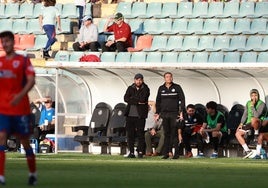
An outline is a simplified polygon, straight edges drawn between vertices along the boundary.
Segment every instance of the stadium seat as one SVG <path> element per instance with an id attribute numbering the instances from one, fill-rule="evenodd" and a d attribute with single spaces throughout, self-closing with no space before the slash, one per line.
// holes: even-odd
<path id="1" fill-rule="evenodd" d="M 27 22 L 26 19 L 14 19 L 12 29 L 13 33 L 18 34 L 28 34 L 27 26 Z"/>
<path id="2" fill-rule="evenodd" d="M 151 2 L 147 4 L 146 14 L 144 15 L 139 15 L 139 18 L 147 19 L 151 18 L 156 15 L 160 15 L 162 11 L 162 3 L 160 2 Z"/>
<path id="3" fill-rule="evenodd" d="M 144 29 L 143 33 L 146 34 L 158 35 L 161 34 L 159 25 L 159 21 L 156 19 L 146 19 L 144 22 L 143 27 L 144 25 Z"/>
<path id="4" fill-rule="evenodd" d="M 139 36 L 136 42 L 136 44 L 135 48 L 131 47 L 130 46 L 127 50 L 130 52 L 134 52 L 141 51 L 146 48 L 151 48 L 152 44 L 153 37 L 150 35 L 143 35 Z"/>
<path id="5" fill-rule="evenodd" d="M 230 42 L 230 46 L 227 48 L 222 48 L 222 51 L 240 51 L 240 49 L 243 50 L 245 50 L 246 46 L 246 40 L 247 40 L 246 36 L 242 35 L 236 35 L 232 37 Z"/>
<path id="6" fill-rule="evenodd" d="M 24 3 L 20 5 L 19 13 L 19 17 L 22 18 L 31 18 L 33 14 L 34 6 L 34 4 L 32 3 Z"/>
<path id="7" fill-rule="evenodd" d="M 97 24 L 98 28 L 98 30 L 99 34 L 105 33 L 104 32 L 104 27 L 107 21 L 108 20 L 102 19 L 100 19 Z"/>
<path id="8" fill-rule="evenodd" d="M 251 32 L 253 33 L 264 34 L 268 34 L 267 21 L 267 19 L 263 18 L 259 18 L 257 19 L 253 19 L 251 25 Z"/>
<path id="9" fill-rule="evenodd" d="M 163 53 L 162 54 L 162 63 L 177 63 L 178 61 L 178 53 L 176 52 L 165 52 Z"/>
<path id="10" fill-rule="evenodd" d="M 242 53 L 241 57 L 241 61 L 242 63 L 246 62 L 250 62 L 255 63 L 257 62 L 257 52 L 246 52 Z"/>
<path id="11" fill-rule="evenodd" d="M 65 3 L 64 5 L 63 3 L 62 10 L 62 11 L 60 15 L 61 18 L 78 18 L 77 11 L 77 9 L 74 3 Z"/>
<path id="12" fill-rule="evenodd" d="M 249 17 L 253 17 L 255 12 L 255 2 L 251 1 L 252 2 L 241 2 L 240 5 L 239 10 L 239 14 L 237 16 L 233 16 L 233 17 L 240 18 Z"/>
<path id="13" fill-rule="evenodd" d="M 37 3 L 34 5 L 33 14 L 33 15 L 28 18 L 38 18 L 40 14 L 40 13 L 42 10 L 44 8 L 42 3 Z"/>
<path id="14" fill-rule="evenodd" d="M 187 29 L 190 34 L 196 33 L 194 34 L 204 34 L 203 31 L 203 19 L 196 18 L 198 19 L 193 19 L 189 20 L 188 24 L 188 28 Z"/>
<path id="15" fill-rule="evenodd" d="M 57 61 L 69 61 L 69 55 L 70 55 L 68 51 L 58 51 L 55 56 L 54 60 Z"/>
<path id="16" fill-rule="evenodd" d="M 189 51 L 187 50 L 194 51 L 198 51 L 198 49 L 199 37 L 195 35 L 193 36 L 188 36 L 184 37 L 183 45 L 182 47 L 182 51 Z"/>
<path id="17" fill-rule="evenodd" d="M 28 19 L 27 24 L 27 32 L 30 33 L 37 34 L 35 35 L 41 34 L 45 34 L 45 33 L 42 28 L 42 31 L 40 28 L 39 20 L 37 19 Z"/>
<path id="18" fill-rule="evenodd" d="M 93 111 L 89 126 L 77 126 L 72 128 L 72 129 L 74 132 L 83 131 L 83 134 L 74 136 L 74 141 L 80 142 L 82 145 L 83 149 L 83 153 L 88 153 L 88 147 L 91 142 L 93 142 L 94 137 L 98 136 L 106 136 L 107 127 L 111 113 L 112 109 L 111 108 L 107 103 L 102 102 L 97 104 Z"/>
<path id="19" fill-rule="evenodd" d="M 225 120 L 229 119 L 228 118 L 229 111 L 227 107 L 222 104 L 218 103 L 217 106 L 217 111 L 219 111 L 225 116 Z"/>
<path id="20" fill-rule="evenodd" d="M 193 52 L 181 52 L 180 54 L 179 52 L 178 58 L 178 62 L 181 63 L 191 63 L 193 59 Z"/>
<path id="21" fill-rule="evenodd" d="M 234 31 L 228 32 L 227 30 L 226 34 L 255 34 L 251 32 L 251 20 L 246 18 L 238 18 L 240 19 L 236 19 L 235 25 L 234 27 Z"/>
<path id="22" fill-rule="evenodd" d="M 19 46 L 17 47 L 21 50 L 25 50 L 29 48 L 33 48 L 34 47 L 35 39 L 35 35 L 31 34 L 23 34 L 25 35 L 20 35 Z"/>
<path id="23" fill-rule="evenodd" d="M 2 3 L 1 1 L 0 6 L 0 19 L 6 18 L 5 13 L 5 3 Z"/>
<path id="24" fill-rule="evenodd" d="M 136 18 L 140 16 L 141 15 L 146 15 L 147 3 L 143 2 L 134 2 L 132 6 L 131 15 L 132 18 Z"/>
<path id="25" fill-rule="evenodd" d="M 129 22 L 129 24 L 131 28 L 131 32 L 134 34 L 139 35 L 144 33 L 143 24 L 143 20 L 141 19 L 137 19 L 137 18 L 135 19 L 131 19 Z"/>
<path id="26" fill-rule="evenodd" d="M 208 49 L 213 49 L 214 45 L 214 36 L 208 35 L 203 35 L 205 36 L 201 36 L 199 39 L 198 48 L 197 47 L 198 51 L 200 51 Z"/>
<path id="27" fill-rule="evenodd" d="M 63 4 L 61 3 L 56 3 L 55 6 L 58 10 L 60 15 L 62 14 Z"/>
<path id="28" fill-rule="evenodd" d="M 130 2 L 119 2 L 117 8 L 116 7 L 116 12 L 119 12 L 123 14 L 124 16 L 124 18 L 129 19 L 127 18 L 132 18 L 131 15 L 132 3 Z"/>
<path id="29" fill-rule="evenodd" d="M 211 34 L 213 33 L 214 34 L 218 32 L 219 28 L 220 21 L 221 20 L 217 19 L 209 18 L 211 19 L 206 19 L 204 22 L 203 31 L 202 29 L 202 34 L 207 34 L 211 33 Z"/>
<path id="30" fill-rule="evenodd" d="M 196 52 L 194 53 L 193 62 L 196 63 L 204 63 L 208 62 L 208 58 L 209 56 L 208 52 Z"/>
<path id="31" fill-rule="evenodd" d="M 9 19 L 0 19 L 0 23 L 1 27 L 0 28 L 0 32 L 7 30 L 8 30 L 12 31 L 13 23 L 13 21 Z"/>
<path id="32" fill-rule="evenodd" d="M 190 32 L 188 32 L 188 20 L 186 19 L 174 19 L 172 24 L 171 31 L 164 31 L 163 34 L 168 34 L 172 35 L 177 34 L 190 34 Z"/>
<path id="33" fill-rule="evenodd" d="M 210 63 L 219 63 L 223 62 L 224 58 L 224 53 L 222 52 L 211 52 L 209 56 L 208 61 Z"/>
<path id="34" fill-rule="evenodd" d="M 176 2 L 163 2 L 163 5 L 161 14 L 157 15 L 154 15 L 154 18 L 166 18 L 174 16 L 176 16 L 178 8 L 178 3 Z"/>
<path id="35" fill-rule="evenodd" d="M 213 49 L 207 48 L 206 51 L 219 51 L 224 48 L 227 49 L 229 48 L 230 42 L 230 36 L 224 35 L 222 36 L 218 35 L 220 36 L 216 36 L 215 39 Z"/>
<path id="36" fill-rule="evenodd" d="M 68 18 L 64 19 L 61 19 L 61 31 L 57 30 L 56 31 L 57 34 L 69 34 L 73 33 L 72 30 L 71 20 Z"/>
<path id="37" fill-rule="evenodd" d="M 160 49 L 161 48 L 165 48 L 167 43 L 167 36 L 161 35 L 157 35 L 153 37 L 153 39 L 152 44 L 150 48 L 144 48 L 143 51 L 147 52 L 152 51 L 156 51 Z"/>
<path id="38" fill-rule="evenodd" d="M 255 11 L 254 17 L 259 17 L 268 18 L 268 10 L 267 12 L 268 8 L 268 2 L 261 1 L 263 2 L 256 2 Z"/>
<path id="39" fill-rule="evenodd" d="M 235 1 L 231 1 L 229 2 L 225 2 L 224 5 L 223 15 L 219 15 L 215 17 L 221 18 L 236 17 L 239 15 L 239 11 L 240 3 Z"/>
<path id="40" fill-rule="evenodd" d="M 169 16 L 172 18 L 182 18 L 187 16 L 191 16 L 192 15 L 193 7 L 193 3 L 191 2 L 180 2 L 178 6 L 178 8 L 177 15 L 175 16 Z"/>
<path id="41" fill-rule="evenodd" d="M 147 53 L 145 52 L 133 52 L 131 55 L 131 62 L 146 62 L 146 57 Z"/>
<path id="42" fill-rule="evenodd" d="M 70 52 L 70 54 L 69 61 L 74 62 L 79 62 L 79 59 L 86 53 L 78 51 L 72 51 L 74 52 Z"/>
<path id="43" fill-rule="evenodd" d="M 162 53 L 160 52 L 149 52 L 147 53 L 146 62 L 153 63 L 157 63 L 162 62 Z"/>
<path id="44" fill-rule="evenodd" d="M 262 47 L 261 45 L 262 50 L 267 51 L 268 49 L 268 36 L 267 35 L 263 38 L 262 43 Z"/>
<path id="45" fill-rule="evenodd" d="M 185 18 L 196 18 L 203 17 L 208 15 L 208 2 L 204 2 L 200 1 L 193 4 L 193 10 L 191 15 L 186 15 Z"/>
<path id="46" fill-rule="evenodd" d="M 207 114 L 206 109 L 206 107 L 202 104 L 198 103 L 194 105 L 196 110 L 196 113 L 199 114 L 204 118 L 205 118 Z"/>
<path id="47" fill-rule="evenodd" d="M 114 52 L 102 52 L 101 57 L 101 62 L 115 62 L 116 53 Z"/>
<path id="48" fill-rule="evenodd" d="M 212 34 L 224 34 L 228 32 L 229 33 L 234 32 L 234 30 L 235 20 L 232 18 L 229 18 L 225 19 L 221 19 L 220 21 L 219 30 L 215 32 L 216 31 L 212 32 L 210 33 Z"/>
<path id="49" fill-rule="evenodd" d="M 224 57 L 224 62 L 233 63 L 237 63 L 241 62 L 240 57 L 240 53 L 238 52 L 227 52 Z"/>
<path id="50" fill-rule="evenodd" d="M 252 51 L 250 50 L 257 51 L 263 51 L 263 49 L 261 47 L 263 38 L 261 36 L 257 35 L 251 35 L 253 36 L 249 36 L 246 43 L 245 50 L 240 50 L 243 51 Z"/>
<path id="51" fill-rule="evenodd" d="M 218 16 L 222 16 L 223 15 L 224 3 L 222 2 L 210 2 L 208 7 L 208 11 L 207 15 L 201 15 L 200 18 L 213 18 Z"/>
<path id="52" fill-rule="evenodd" d="M 159 30 L 158 32 L 159 34 L 170 33 L 172 29 L 172 25 L 173 23 L 172 19 L 171 19 L 165 18 L 167 19 L 158 19 L 158 30 Z"/>
<path id="53" fill-rule="evenodd" d="M 257 62 L 261 62 L 266 63 L 268 62 L 268 53 L 266 52 L 260 52 L 258 55 Z"/>
<path id="54" fill-rule="evenodd" d="M 19 3 L 7 3 L 5 9 L 5 14 L 6 18 L 20 18 L 19 13 Z"/>
<path id="55" fill-rule="evenodd" d="M 44 48 L 46 44 L 48 39 L 46 35 L 36 35 L 35 40 L 34 47 L 32 48 L 26 49 L 32 51 L 36 51 L 40 50 Z"/>
<path id="56" fill-rule="evenodd" d="M 167 47 L 159 48 L 159 51 L 165 52 L 170 51 L 174 51 L 172 50 L 176 51 L 176 49 L 181 49 L 182 47 L 183 40 L 183 36 L 177 35 L 171 35 L 168 39 L 166 46 Z"/>
<path id="57" fill-rule="evenodd" d="M 121 62 L 126 63 L 130 62 L 131 57 L 131 53 L 129 52 L 121 52 L 117 53 L 116 57 L 115 62 Z"/>
<path id="58" fill-rule="evenodd" d="M 86 3 L 86 5 L 84 15 L 87 15 L 92 16 L 92 10 L 90 9 L 92 9 L 91 5 L 92 7 L 91 3 Z"/>

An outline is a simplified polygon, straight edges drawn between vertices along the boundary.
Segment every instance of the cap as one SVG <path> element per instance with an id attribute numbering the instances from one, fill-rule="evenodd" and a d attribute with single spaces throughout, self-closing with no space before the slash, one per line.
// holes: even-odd
<path id="1" fill-rule="evenodd" d="M 139 73 L 135 75 L 134 79 L 143 79 L 143 75 Z"/>
<path id="2" fill-rule="evenodd" d="M 255 94 L 259 95 L 259 93 L 257 89 L 251 89 L 250 91 L 250 95 L 253 93 L 257 93 Z"/>
<path id="3" fill-rule="evenodd" d="M 87 15 L 83 17 L 82 21 L 92 20 L 92 17 Z"/>
<path id="4" fill-rule="evenodd" d="M 123 18 L 123 17 L 122 13 L 119 12 L 115 14 L 114 19 L 117 20 L 121 18 Z"/>

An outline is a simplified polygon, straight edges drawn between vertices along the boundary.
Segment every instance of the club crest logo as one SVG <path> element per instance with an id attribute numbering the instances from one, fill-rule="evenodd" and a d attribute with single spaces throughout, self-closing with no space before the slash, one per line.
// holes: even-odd
<path id="1" fill-rule="evenodd" d="M 20 64 L 21 63 L 17 60 L 15 61 L 13 61 L 13 68 L 18 68 L 18 67 Z"/>

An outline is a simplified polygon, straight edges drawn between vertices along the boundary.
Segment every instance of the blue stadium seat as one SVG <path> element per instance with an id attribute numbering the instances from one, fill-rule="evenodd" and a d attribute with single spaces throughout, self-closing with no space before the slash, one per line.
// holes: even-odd
<path id="1" fill-rule="evenodd" d="M 263 18 L 259 18 L 257 19 L 253 19 L 251 25 L 251 32 L 253 33 L 264 34 L 268 34 L 267 21 L 267 19 Z"/>
<path id="2" fill-rule="evenodd" d="M 104 25 L 105 25 L 107 21 L 104 19 L 100 19 L 98 22 L 97 27 L 98 25 L 98 30 L 99 34 L 105 33 L 104 32 L 103 28 L 104 30 Z"/>
<path id="3" fill-rule="evenodd" d="M 22 18 L 31 18 L 33 14 L 34 6 L 34 4 L 32 3 L 24 3 L 20 5 L 19 13 L 19 17 Z"/>
<path id="4" fill-rule="evenodd" d="M 202 32 L 204 32 L 201 34 L 217 33 L 219 29 L 220 20 L 219 19 L 215 19 L 211 18 L 210 19 L 206 19 L 204 22 L 204 24 Z"/>
<path id="5" fill-rule="evenodd" d="M 91 3 L 86 3 L 86 5 L 84 15 L 87 15 L 92 16 L 92 9 L 91 5 L 92 7 Z M 125 16 L 125 15 L 124 14 L 124 16 Z"/>
<path id="6" fill-rule="evenodd" d="M 29 33 L 38 34 L 44 34 L 43 28 L 41 31 L 39 21 L 38 19 L 28 19 L 27 26 L 27 30 Z"/>
<path id="7" fill-rule="evenodd" d="M 35 51 L 36 51 L 40 50 L 44 48 L 48 39 L 46 35 L 36 35 L 34 47 L 26 50 Z"/>
<path id="8" fill-rule="evenodd" d="M 178 9 L 178 3 L 176 2 L 163 2 L 163 4 L 162 11 L 160 15 L 154 15 L 154 18 L 165 18 L 169 17 L 176 16 Z"/>
<path id="9" fill-rule="evenodd" d="M 211 18 L 219 16 L 222 16 L 223 15 L 224 3 L 222 2 L 210 2 L 208 8 L 208 13 L 207 15 L 199 16 L 202 18 Z"/>
<path id="10" fill-rule="evenodd" d="M 220 63 L 224 61 L 224 53 L 222 52 L 211 52 L 209 56 L 208 61 L 210 63 Z"/>
<path id="11" fill-rule="evenodd" d="M 175 16 L 169 16 L 172 18 L 182 18 L 187 16 L 191 16 L 192 15 L 193 7 L 193 3 L 191 2 L 180 2 L 178 6 L 178 8 L 177 15 Z"/>
<path id="12" fill-rule="evenodd" d="M 56 54 L 54 59 L 56 60 L 54 61 L 69 61 L 69 55 L 70 55 L 68 51 L 58 51 Z"/>
<path id="13" fill-rule="evenodd" d="M 5 16 L 8 18 L 20 18 L 19 13 L 19 3 L 7 3 L 5 7 Z"/>
<path id="14" fill-rule="evenodd" d="M 189 20 L 188 24 L 188 28 L 187 28 L 189 33 L 191 34 L 195 33 L 196 34 L 204 34 L 203 31 L 203 19 L 202 19 L 196 18 L 198 19 L 193 19 Z"/>
<path id="15" fill-rule="evenodd" d="M 266 52 L 262 52 L 258 54 L 257 62 L 263 62 L 267 63 L 268 61 L 268 53 Z"/>
<path id="16" fill-rule="evenodd" d="M 147 3 L 143 2 L 134 2 L 132 6 L 131 15 L 132 18 L 136 18 L 140 16 L 141 15 L 146 15 L 147 5 Z"/>
<path id="17" fill-rule="evenodd" d="M 251 21 L 250 19 L 242 18 L 238 18 L 240 19 L 236 19 L 235 25 L 234 27 L 234 31 L 228 32 L 225 33 L 229 34 L 255 34 L 251 32 Z"/>
<path id="18" fill-rule="evenodd" d="M 146 19 L 144 23 L 144 33 L 148 34 L 157 35 L 164 33 L 170 33 L 172 29 L 172 19 Z"/>
<path id="19" fill-rule="evenodd" d="M 151 51 L 156 51 L 160 49 L 161 48 L 165 48 L 167 43 L 167 36 L 161 35 L 157 35 L 153 37 L 152 45 L 151 48 L 146 48 L 142 50 L 147 52 Z"/>
<path id="20" fill-rule="evenodd" d="M 246 36 L 242 35 L 236 35 L 232 37 L 230 42 L 230 46 L 227 48 L 222 48 L 222 51 L 228 51 L 226 52 L 230 51 L 228 52 L 233 51 L 240 51 L 240 49 L 243 50 L 247 49 L 246 48 L 246 40 L 247 40 Z"/>
<path id="21" fill-rule="evenodd" d="M 263 48 L 261 49 L 267 51 L 268 49 L 268 36 L 266 35 L 263 39 L 261 48 Z"/>
<path id="22" fill-rule="evenodd" d="M 186 19 L 174 19 L 173 22 L 172 26 L 171 31 L 167 31 L 162 34 L 172 34 L 170 35 L 179 34 L 177 33 L 182 34 L 190 34 L 190 32 L 188 32 L 188 20 Z"/>
<path id="23" fill-rule="evenodd" d="M 1 27 L 0 28 L 0 32 L 8 30 L 12 31 L 13 23 L 13 21 L 9 19 L 0 19 L 0 23 Z"/>
<path id="24" fill-rule="evenodd" d="M 102 52 L 101 57 L 101 62 L 115 62 L 116 53 L 114 52 Z"/>
<path id="25" fill-rule="evenodd" d="M 213 49 L 214 43 L 214 36 L 210 35 L 203 35 L 205 36 L 201 36 L 199 39 L 198 48 L 197 47 L 198 51 L 200 51 L 208 49 Z"/>
<path id="26" fill-rule="evenodd" d="M 178 62 L 181 63 L 189 63 L 193 62 L 193 52 L 181 52 L 180 54 L 179 52 L 178 58 Z"/>
<path id="27" fill-rule="evenodd" d="M 237 63 L 241 62 L 240 57 L 240 53 L 238 52 L 227 52 L 224 57 L 224 62 L 233 63 Z"/>
<path id="28" fill-rule="evenodd" d="M 162 63 L 177 63 L 178 61 L 178 53 L 176 52 L 165 52 L 163 53 L 162 54 Z"/>
<path id="29" fill-rule="evenodd" d="M 268 2 L 267 2 L 261 1 L 263 2 L 256 2 L 255 11 L 254 17 L 259 17 L 268 18 Z"/>
<path id="30" fill-rule="evenodd" d="M 14 19 L 12 29 L 13 33 L 18 34 L 25 34 L 29 33 L 27 29 L 27 23 L 26 19 Z"/>
<path id="31" fill-rule="evenodd" d="M 231 18 L 226 18 L 228 19 L 221 19 L 218 32 L 214 33 L 216 32 L 211 32 L 211 34 L 222 34 L 234 32 L 235 19 Z"/>
<path id="32" fill-rule="evenodd" d="M 183 40 L 183 36 L 177 35 L 173 35 L 171 36 L 170 36 L 168 40 L 165 48 L 161 48 L 158 50 L 164 52 L 171 51 L 176 51 L 176 49 L 180 49 L 182 48 Z"/>
<path id="33" fill-rule="evenodd" d="M 194 52 L 193 62 L 196 63 L 204 63 L 208 62 L 208 58 L 209 56 L 208 52 L 196 52 L 195 54 Z"/>
<path id="34" fill-rule="evenodd" d="M 56 3 L 55 6 L 58 10 L 60 15 L 62 14 L 63 4 L 61 3 Z"/>
<path id="35" fill-rule="evenodd" d="M 197 18 L 205 16 L 209 15 L 208 14 L 208 2 L 202 2 L 200 1 L 195 3 L 194 2 L 192 14 L 190 15 L 186 15 L 185 18 Z"/>
<path id="36" fill-rule="evenodd" d="M 115 61 L 118 62 L 124 62 L 125 63 L 130 62 L 131 57 L 131 53 L 129 52 L 121 52 L 117 53 Z"/>
<path id="37" fill-rule="evenodd" d="M 60 15 L 61 18 L 78 18 L 77 11 L 77 9 L 74 3 L 65 3 L 64 5 L 63 3 L 62 10 L 62 11 Z"/>
<path id="38" fill-rule="evenodd" d="M 146 19 L 154 17 L 156 15 L 160 15 L 162 11 L 162 3 L 160 2 L 151 2 L 147 4 L 146 14 L 144 15 L 139 15 L 139 18 L 143 18 Z"/>
<path id="39" fill-rule="evenodd" d="M 124 15 L 124 18 L 132 18 L 131 15 L 132 3 L 130 2 L 119 2 L 117 7 L 116 12 L 120 12 L 121 13 Z"/>
<path id="40" fill-rule="evenodd" d="M 242 63 L 246 62 L 250 62 L 255 63 L 257 62 L 257 52 L 246 52 L 242 53 L 241 57 L 241 61 Z"/>
<path id="41" fill-rule="evenodd" d="M 79 62 L 79 60 L 85 53 L 81 51 L 74 51 L 70 52 L 70 54 L 69 61 L 74 62 Z"/>
<path id="42" fill-rule="evenodd" d="M 147 53 L 145 52 L 133 52 L 131 55 L 131 62 L 146 62 L 146 57 Z"/>
<path id="43" fill-rule="evenodd" d="M 6 18 L 5 13 L 5 3 L 2 3 L 1 1 L 0 6 L 0 19 Z"/>
<path id="44" fill-rule="evenodd" d="M 141 19 L 136 19 L 138 18 L 129 20 L 128 24 L 129 24 L 131 28 L 131 32 L 137 35 L 139 35 L 143 33 L 144 33 L 143 24 L 143 20 Z"/>
<path id="45" fill-rule="evenodd" d="M 73 33 L 72 29 L 71 20 L 70 18 L 65 18 L 67 19 L 61 19 L 61 31 L 57 30 L 56 31 L 57 34 L 69 34 Z"/>
<path id="46" fill-rule="evenodd" d="M 181 49 L 177 49 L 175 50 L 182 51 L 196 51 L 196 50 L 198 47 L 199 37 L 195 35 L 190 35 L 192 36 L 185 36 L 183 42 L 182 48 Z"/>
<path id="47" fill-rule="evenodd" d="M 232 16 L 235 17 L 239 18 L 248 17 L 253 17 L 255 12 L 255 2 L 241 2 L 240 5 L 239 10 L 239 14 L 236 16 Z"/>
<path id="48" fill-rule="evenodd" d="M 229 2 L 224 3 L 224 6 L 223 15 L 219 15 L 215 17 L 221 18 L 236 17 L 239 15 L 239 10 L 240 4 L 239 2 L 231 1 Z"/>
<path id="49" fill-rule="evenodd" d="M 262 43 L 263 38 L 261 36 L 257 35 L 251 35 L 253 36 L 249 36 L 247 40 L 245 50 L 243 51 L 252 51 L 250 50 L 257 51 L 263 51 L 262 47 L 261 49 Z"/>
<path id="50" fill-rule="evenodd" d="M 165 19 L 158 19 L 159 29 L 159 31 L 161 34 L 166 33 L 170 33 L 172 30 L 172 26 L 173 22 L 172 19 L 167 18 Z"/>
<path id="51" fill-rule="evenodd" d="M 206 51 L 219 51 L 223 49 L 224 47 L 224 49 L 228 49 L 230 44 L 230 36 L 225 35 L 221 36 L 220 35 L 215 37 L 215 41 L 214 44 L 213 49 L 211 49 L 207 48 Z"/>
<path id="52" fill-rule="evenodd" d="M 43 8 L 44 8 L 42 3 L 37 3 L 34 5 L 33 14 L 31 17 L 28 18 L 38 18 L 40 14 L 41 13 Z"/>
<path id="53" fill-rule="evenodd" d="M 146 62 L 154 63 L 158 63 L 162 62 L 162 53 L 160 52 L 149 52 L 147 53 Z"/>

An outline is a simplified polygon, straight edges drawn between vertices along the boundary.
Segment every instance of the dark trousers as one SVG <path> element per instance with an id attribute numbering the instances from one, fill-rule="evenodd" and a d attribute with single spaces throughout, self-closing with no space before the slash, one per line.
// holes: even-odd
<path id="1" fill-rule="evenodd" d="M 202 136 L 198 133 L 197 133 L 194 135 L 192 135 L 192 131 L 191 128 L 186 127 L 183 131 L 183 135 L 182 133 L 183 139 L 183 144 L 184 142 L 185 149 L 187 152 L 191 152 L 191 148 L 190 143 L 191 145 L 191 140 L 192 140 L 196 139 L 198 151 L 202 153 L 203 153 L 203 151 L 204 145 Z"/>
<path id="2" fill-rule="evenodd" d="M 175 151 L 175 155 L 177 155 L 179 154 L 178 137 L 178 132 L 177 119 L 177 115 L 175 114 L 171 114 L 171 113 L 169 114 L 162 114 L 161 116 L 163 119 L 162 125 L 164 130 L 165 139 L 164 140 L 164 146 L 163 153 L 164 155 L 168 155 L 169 152 L 172 152 L 172 149 L 174 145 Z"/>
<path id="3" fill-rule="evenodd" d="M 145 141 L 144 134 L 145 120 L 144 118 L 132 117 L 127 117 L 126 120 L 126 126 L 128 142 L 128 145 L 130 152 L 134 154 L 134 150 L 135 138 L 136 136 L 138 140 L 138 144 L 137 148 L 138 152 L 142 152 L 144 151 Z"/>
<path id="4" fill-rule="evenodd" d="M 107 47 L 104 43 L 102 47 L 102 52 L 115 52 L 117 50 L 119 52 L 127 52 L 127 48 L 128 46 L 126 42 L 122 42 L 121 41 L 117 42 L 113 44 L 109 47 Z"/>
<path id="5" fill-rule="evenodd" d="M 44 51 L 49 51 L 52 45 L 57 41 L 56 37 L 56 33 L 55 26 L 53 25 L 43 25 L 43 28 L 48 38 L 48 40 L 44 49 Z"/>
<path id="6" fill-rule="evenodd" d="M 79 23 L 79 30 L 81 27 L 82 22 L 84 11 L 84 6 L 76 5 L 77 8 L 79 13 L 79 21 L 78 19 Z"/>
<path id="7" fill-rule="evenodd" d="M 98 51 L 99 43 L 97 42 L 92 42 L 85 45 L 81 48 L 79 42 L 75 42 L 74 44 L 73 42 L 73 47 L 74 51 L 84 51 L 89 50 L 94 51 Z"/>

